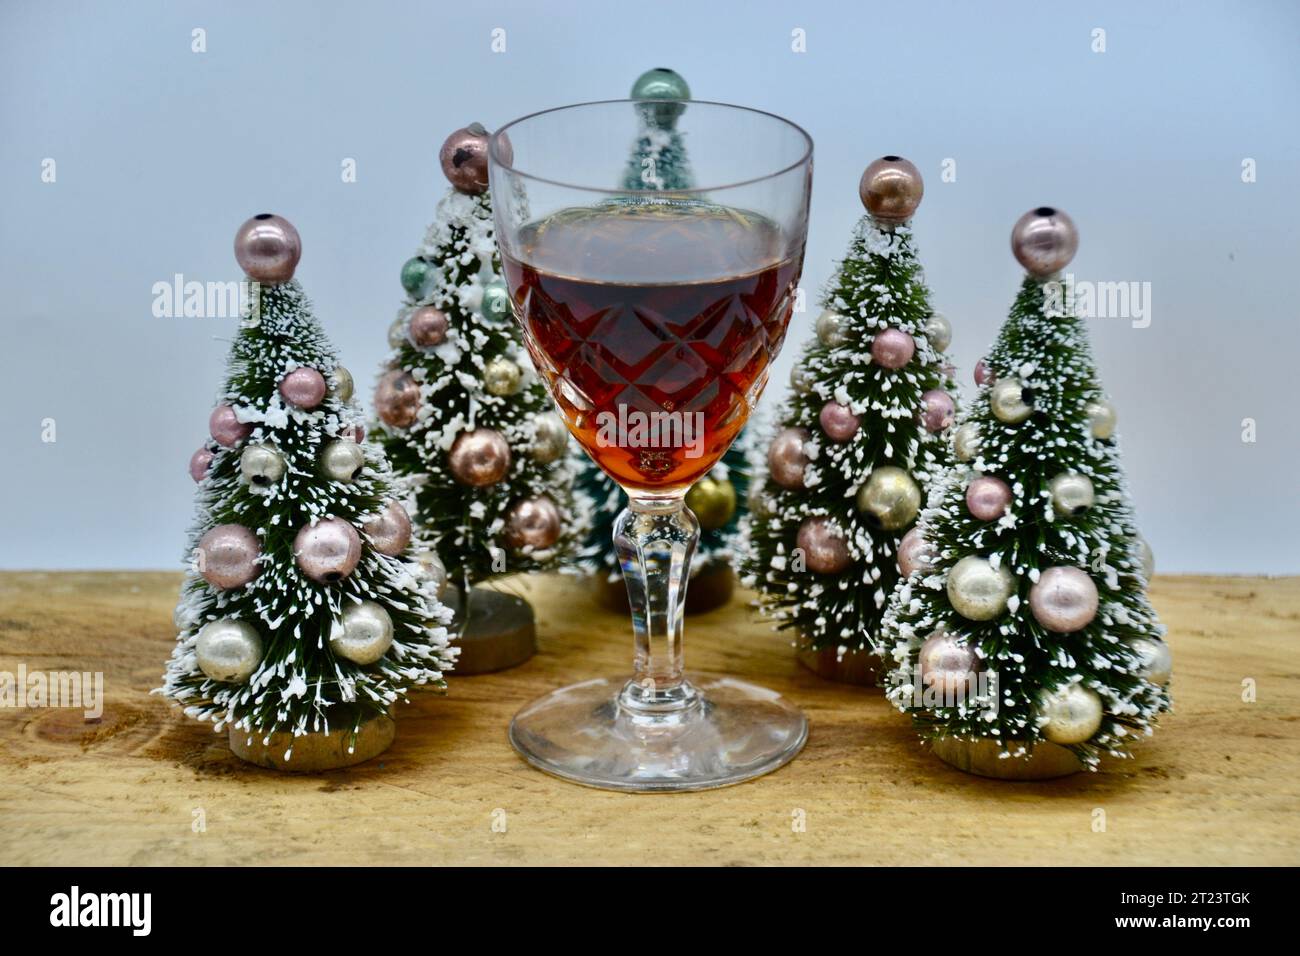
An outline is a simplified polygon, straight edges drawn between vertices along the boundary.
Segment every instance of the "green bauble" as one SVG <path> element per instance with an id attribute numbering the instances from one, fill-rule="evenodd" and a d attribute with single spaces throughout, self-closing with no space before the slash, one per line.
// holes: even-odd
<path id="1" fill-rule="evenodd" d="M 511 308 L 509 294 L 504 282 L 499 279 L 494 279 L 485 284 L 480 310 L 484 317 L 491 320 L 500 321 L 510 316 Z"/>
<path id="2" fill-rule="evenodd" d="M 642 74 L 634 83 L 630 95 L 632 99 L 670 101 L 690 100 L 690 89 L 684 78 L 674 71 L 666 68 L 655 68 Z M 686 107 L 680 103 L 663 103 L 643 108 L 643 113 L 648 123 L 662 129 L 671 129 Z"/>
<path id="3" fill-rule="evenodd" d="M 689 100 L 691 95 L 688 84 L 681 75 L 670 69 L 661 67 L 649 70 L 639 76 L 633 85 L 630 96 L 634 99 Z"/>
<path id="4" fill-rule="evenodd" d="M 423 258 L 417 256 L 407 260 L 402 267 L 400 277 L 402 286 L 408 294 L 415 296 L 419 294 L 431 269 L 431 264 Z"/>

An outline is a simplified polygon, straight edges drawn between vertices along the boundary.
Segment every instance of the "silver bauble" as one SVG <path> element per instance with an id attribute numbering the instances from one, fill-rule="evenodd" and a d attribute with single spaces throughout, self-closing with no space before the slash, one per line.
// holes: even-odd
<path id="1" fill-rule="evenodd" d="M 804 366 L 796 365 L 791 369 L 790 378 L 790 384 L 791 388 L 796 394 L 805 395 L 810 393 L 815 383 L 815 379 Z"/>
<path id="2" fill-rule="evenodd" d="M 226 618 L 207 623 L 199 632 L 195 644 L 195 653 L 198 665 L 205 675 L 215 681 L 227 683 L 243 683 L 254 673 L 263 658 L 263 646 L 261 638 L 256 628 L 244 621 Z"/>
<path id="3" fill-rule="evenodd" d="M 546 464 L 557 460 L 565 454 L 568 444 L 569 432 L 563 419 L 556 413 L 547 412 L 536 415 L 533 419 L 533 438 L 530 450 L 533 458 L 540 463 Z"/>
<path id="4" fill-rule="evenodd" d="M 240 456 L 240 477 L 243 482 L 255 488 L 267 488 L 279 481 L 285 473 L 286 465 L 284 458 L 274 447 L 264 444 L 253 444 L 245 447 Z"/>
<path id="5" fill-rule="evenodd" d="M 513 361 L 503 356 L 498 356 L 490 361 L 484 371 L 483 381 L 487 392 L 495 396 L 503 397 L 512 395 L 519 391 L 523 380 L 523 372 L 519 365 Z"/>
<path id="6" fill-rule="evenodd" d="M 407 342 L 407 317 L 403 314 L 399 314 L 390 325 L 387 334 L 387 338 L 390 348 L 395 349 L 399 348 Z"/>
<path id="7" fill-rule="evenodd" d="M 1140 659 L 1138 674 L 1147 681 L 1163 686 L 1169 683 L 1172 673 L 1172 664 L 1171 653 L 1167 642 L 1152 639 L 1137 637 L 1129 641 L 1129 647 Z"/>
<path id="8" fill-rule="evenodd" d="M 1072 472 L 1064 472 L 1049 480 L 1048 487 L 1054 512 L 1057 517 L 1070 517 L 1083 513 L 1092 507 L 1095 502 L 1095 496 L 1093 484 L 1087 476 Z"/>
<path id="9" fill-rule="evenodd" d="M 954 452 L 959 462 L 968 462 L 974 459 L 979 452 L 980 444 L 979 430 L 976 422 L 965 422 L 954 433 Z"/>
<path id="10" fill-rule="evenodd" d="M 1043 205 L 1025 213 L 1014 225 L 1011 238 L 1012 253 L 1028 273 L 1039 279 L 1044 279 L 1057 273 L 1069 264 L 1077 250 L 1079 239 L 1077 229 L 1071 218 L 1064 211 Z"/>
<path id="11" fill-rule="evenodd" d="M 335 627 L 329 642 L 333 654 L 359 665 L 368 665 L 380 659 L 392 645 L 394 629 L 390 615 L 382 606 L 373 601 L 366 600 L 358 603 L 348 603 L 344 606 L 339 624 Z"/>
<path id="12" fill-rule="evenodd" d="M 815 324 L 816 335 L 821 344 L 827 347 L 833 347 L 843 344 L 846 339 L 846 335 L 844 331 L 844 320 L 842 316 L 830 309 L 826 309 L 819 316 Z"/>
<path id="13" fill-rule="evenodd" d="M 945 352 L 951 344 L 952 338 L 952 325 L 942 313 L 936 312 L 930 316 L 925 325 L 924 332 L 932 348 L 937 352 Z"/>
<path id="14" fill-rule="evenodd" d="M 1138 555 L 1145 579 L 1149 582 L 1154 575 L 1155 565 L 1155 561 L 1153 552 L 1149 544 L 1143 536 L 1138 535 L 1136 541 Z"/>
<path id="15" fill-rule="evenodd" d="M 332 480 L 351 483 L 356 478 L 365 464 L 364 455 L 358 443 L 345 439 L 341 439 L 327 442 L 320 452 L 319 463 L 321 474 Z"/>
<path id="16" fill-rule="evenodd" d="M 1071 745 L 1083 743 L 1090 739 L 1101 726 L 1104 711 L 1101 699 L 1096 692 L 1075 683 L 1043 694 L 1040 698 L 1038 708 L 1041 732 L 1047 740 L 1060 745 Z"/>
<path id="17" fill-rule="evenodd" d="M 950 603 L 955 611 L 969 620 L 986 621 L 997 618 L 1006 611 L 1008 601 L 1015 589 L 1015 579 L 1009 570 L 1002 566 L 994 567 L 986 557 L 970 555 L 957 562 L 949 572 L 947 582 L 947 593 Z"/>
<path id="18" fill-rule="evenodd" d="M 329 394 L 341 402 L 347 403 L 352 399 L 354 392 L 354 380 L 352 375 L 346 367 L 336 364 L 329 379 Z"/>
<path id="19" fill-rule="evenodd" d="M 919 511 L 921 503 L 921 491 L 915 480 L 904 470 L 895 466 L 877 466 L 859 489 L 856 498 L 857 510 L 874 526 L 887 531 L 899 530 L 912 523 Z"/>
<path id="20" fill-rule="evenodd" d="M 1087 403 L 1086 412 L 1089 418 L 1091 432 L 1094 437 L 1104 441 L 1110 439 L 1114 434 L 1117 422 L 1117 414 L 1115 408 L 1109 401 L 1101 400 L 1102 401 Z"/>
<path id="21" fill-rule="evenodd" d="M 969 682 L 969 677 L 979 671 L 980 661 L 972 645 L 941 629 L 933 632 L 926 638 L 919 651 L 917 661 L 918 677 L 922 688 L 929 687 L 956 703 L 963 703 L 967 690 L 975 690 Z"/>
<path id="22" fill-rule="evenodd" d="M 992 385 L 989 391 L 990 409 L 995 417 L 1006 424 L 1019 424 L 1028 419 L 1033 413 L 1033 407 L 1026 399 L 1022 383 L 1016 378 L 1008 377 L 1000 379 Z"/>

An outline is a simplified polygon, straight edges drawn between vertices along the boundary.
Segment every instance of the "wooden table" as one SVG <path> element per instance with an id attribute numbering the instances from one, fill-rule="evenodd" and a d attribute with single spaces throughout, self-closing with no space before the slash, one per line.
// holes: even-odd
<path id="1" fill-rule="evenodd" d="M 156 687 L 173 639 L 171 611 L 180 576 L 168 573 L 0 573 L 0 669 L 103 671 L 106 703 L 101 721 L 88 724 L 79 709 L 0 709 L 0 831 L 8 864 L 695 864 L 1300 864 L 1300 579 L 1158 578 L 1152 598 L 1170 630 L 1175 662 L 1175 710 L 1132 761 L 1112 761 L 1100 772 L 1029 785 L 964 776 L 920 748 L 906 721 L 873 690 L 824 683 L 797 667 L 787 640 L 754 617 L 745 600 L 688 622 L 688 664 L 753 679 L 783 692 L 805 709 L 813 725 L 808 746 L 792 764 L 770 776 L 729 789 L 680 795 L 631 795 L 600 792 L 560 782 L 526 766 L 508 746 L 504 728 L 518 705 L 555 685 L 625 670 L 631 654 L 628 623 L 590 601 L 580 580 L 544 576 L 507 583 L 538 608 L 540 654 L 521 668 L 495 675 L 453 679 L 447 698 L 424 692 L 400 712 L 397 742 L 383 757 L 356 768 L 312 776 L 287 776 L 246 766 L 231 755 L 224 736 L 186 718 L 149 689 Z M 1242 701 L 1247 678 L 1257 687 L 1254 703 Z"/>

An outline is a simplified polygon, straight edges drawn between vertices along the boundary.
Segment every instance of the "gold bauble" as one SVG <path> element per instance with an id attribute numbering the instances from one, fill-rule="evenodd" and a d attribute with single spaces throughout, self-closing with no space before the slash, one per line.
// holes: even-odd
<path id="1" fill-rule="evenodd" d="M 921 491 L 915 480 L 904 469 L 894 466 L 880 466 L 875 469 L 858 491 L 856 499 L 857 508 L 870 523 L 886 531 L 900 530 L 910 524 L 917 516 L 921 503 Z"/>
<path id="2" fill-rule="evenodd" d="M 734 485 L 728 479 L 716 479 L 706 476 L 689 489 L 685 499 L 686 506 L 694 513 L 702 530 L 714 530 L 724 527 L 736 513 L 737 497 Z"/>
<path id="3" fill-rule="evenodd" d="M 498 356 L 489 362 L 484 372 L 484 382 L 487 392 L 495 396 L 503 397 L 512 395 L 519 391 L 522 384 L 523 374 L 521 368 L 513 361 L 502 356 Z"/>
<path id="4" fill-rule="evenodd" d="M 1044 737 L 1053 743 L 1061 745 L 1080 744 L 1090 739 L 1101 726 L 1104 711 L 1101 699 L 1096 692 L 1076 683 L 1042 694 L 1038 709 L 1042 721 L 1041 730 Z"/>

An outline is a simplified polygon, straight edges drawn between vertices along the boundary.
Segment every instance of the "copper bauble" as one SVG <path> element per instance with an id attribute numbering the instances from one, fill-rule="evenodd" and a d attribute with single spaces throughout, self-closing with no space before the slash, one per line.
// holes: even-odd
<path id="1" fill-rule="evenodd" d="M 836 574 L 848 567 L 852 560 L 842 530 L 827 517 L 815 516 L 804 520 L 797 533 L 796 546 L 803 551 L 806 569 L 819 574 Z"/>
<path id="2" fill-rule="evenodd" d="M 857 433 L 860 427 L 860 421 L 848 406 L 835 401 L 829 401 L 822 408 L 819 414 L 819 424 L 828 438 L 837 443 L 847 442 Z"/>
<path id="3" fill-rule="evenodd" d="M 923 178 L 914 164 L 900 156 L 888 155 L 875 160 L 868 165 L 861 178 L 859 186 L 860 199 L 869 214 L 879 222 L 888 224 L 901 223 L 912 218 L 922 199 L 924 191 Z"/>
<path id="4" fill-rule="evenodd" d="M 449 323 L 446 315 L 443 311 L 432 306 L 421 306 L 411 313 L 406 329 L 407 339 L 413 347 L 423 350 L 435 348 L 445 342 Z"/>
<path id="5" fill-rule="evenodd" d="M 516 550 L 524 549 L 543 550 L 553 547 L 560 538 L 562 531 L 562 519 L 558 508 L 548 496 L 539 496 L 522 499 L 511 505 L 505 517 L 504 539 L 509 547 Z"/>
<path id="6" fill-rule="evenodd" d="M 449 454 L 448 462 L 451 473 L 457 482 L 473 487 L 485 487 L 501 481 L 509 471 L 512 460 L 511 451 L 504 437 L 494 429 L 482 427 L 460 433 L 455 440 Z"/>
<path id="7" fill-rule="evenodd" d="M 387 556 L 400 556 L 410 544 L 412 533 L 412 525 L 408 514 L 403 506 L 395 500 L 389 500 L 378 515 L 365 523 L 363 529 L 375 550 Z"/>
<path id="8" fill-rule="evenodd" d="M 390 369 L 381 377 L 375 391 L 374 402 L 377 415 L 387 425 L 394 428 L 407 428 L 417 420 L 420 403 L 420 389 L 418 384 L 410 374 L 401 369 Z"/>
<path id="9" fill-rule="evenodd" d="M 292 278 L 302 253 L 301 240 L 294 226 L 279 215 L 265 213 L 252 217 L 240 226 L 234 241 L 234 251 L 237 262 L 250 278 L 269 285 L 287 282 Z"/>
<path id="10" fill-rule="evenodd" d="M 440 148 L 439 159 L 442 170 L 453 186 L 459 191 L 470 194 L 480 194 L 488 189 L 488 132 L 480 123 L 472 123 L 449 135 Z"/>

